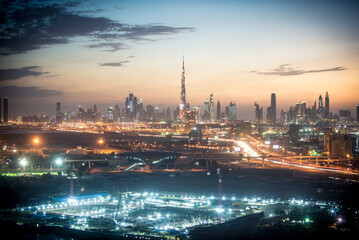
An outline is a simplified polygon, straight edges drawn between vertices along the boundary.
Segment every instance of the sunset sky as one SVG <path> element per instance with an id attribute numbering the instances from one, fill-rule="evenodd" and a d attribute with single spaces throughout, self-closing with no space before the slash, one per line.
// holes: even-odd
<path id="1" fill-rule="evenodd" d="M 80 104 L 86 109 L 97 103 L 103 114 L 106 107 L 118 104 L 123 108 L 125 99 L 130 91 L 143 100 L 144 105 L 149 104 L 163 108 L 179 106 L 182 63 L 183 55 L 185 60 L 187 100 L 191 105 L 203 107 L 203 103 L 213 92 L 216 103 L 220 99 L 222 110 L 232 100 L 237 103 L 238 118 L 248 120 L 254 119 L 254 101 L 265 109 L 270 105 L 270 93 L 277 93 L 277 112 L 304 100 L 310 105 L 328 90 L 330 96 L 331 112 L 338 113 L 338 109 L 347 108 L 352 110 L 352 116 L 356 113 L 354 109 L 359 102 L 359 1 L 254 0 L 242 1 L 197 1 L 193 0 L 171 1 L 138 1 L 134 0 L 108 1 L 38 1 L 0 2 L 1 19 L 0 36 L 0 96 L 9 96 L 10 117 L 22 114 L 47 114 L 54 115 L 56 102 L 62 102 L 62 112 L 75 111 Z"/>

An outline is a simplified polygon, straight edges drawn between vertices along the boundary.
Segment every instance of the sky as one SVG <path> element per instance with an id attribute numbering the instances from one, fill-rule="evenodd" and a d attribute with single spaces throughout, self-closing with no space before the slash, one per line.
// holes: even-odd
<path id="1" fill-rule="evenodd" d="M 254 120 L 254 101 L 265 109 L 270 105 L 270 93 L 276 93 L 278 114 L 299 102 L 306 101 L 309 107 L 328 91 L 330 98 L 330 111 L 335 113 L 344 108 L 351 109 L 354 116 L 359 99 L 359 1 L 287 0 L 219 0 L 199 1 L 193 0 L 171 1 L 132 0 L 74 1 L 0 1 L 0 97 L 9 96 L 9 117 L 32 114 L 55 114 L 56 102 L 62 102 L 62 112 L 76 111 L 79 104 L 86 109 L 96 104 L 104 114 L 107 107 L 119 104 L 121 109 L 130 91 L 143 100 L 144 106 L 150 104 L 164 110 L 168 107 L 173 109 L 179 105 L 183 57 L 186 73 L 186 99 L 191 105 L 202 107 L 212 91 L 216 102 L 220 101 L 223 111 L 230 101 L 236 102 L 238 119 Z"/>

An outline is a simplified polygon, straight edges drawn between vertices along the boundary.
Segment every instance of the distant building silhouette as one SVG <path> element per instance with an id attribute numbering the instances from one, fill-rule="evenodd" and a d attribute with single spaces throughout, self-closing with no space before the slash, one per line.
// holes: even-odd
<path id="1" fill-rule="evenodd" d="M 271 103 L 270 122 L 273 124 L 277 123 L 276 122 L 276 118 L 277 120 L 276 115 L 276 95 L 277 94 L 273 93 L 271 95 Z"/>
<path id="2" fill-rule="evenodd" d="M 2 122 L 7 123 L 8 121 L 8 98 L 6 97 L 4 97 L 3 101 L 4 99 L 4 121 Z"/>

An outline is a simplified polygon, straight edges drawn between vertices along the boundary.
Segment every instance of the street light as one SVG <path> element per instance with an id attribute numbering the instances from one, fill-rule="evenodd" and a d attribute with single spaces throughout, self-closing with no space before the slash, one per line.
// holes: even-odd
<path id="1" fill-rule="evenodd" d="M 25 171 L 25 167 L 27 164 L 27 162 L 25 158 L 24 158 L 20 160 L 20 165 L 24 166 L 23 167 L 24 172 Z"/>
<path id="2" fill-rule="evenodd" d="M 58 168 L 60 172 L 62 167 L 63 162 L 64 161 L 60 158 L 57 158 L 55 161 L 56 165 L 58 165 Z"/>
<path id="3" fill-rule="evenodd" d="M 62 166 L 62 159 L 59 158 L 55 160 L 55 163 L 60 166 L 61 164 Z"/>
<path id="4" fill-rule="evenodd" d="M 40 139 L 37 137 L 36 136 L 33 140 L 34 144 L 37 145 L 40 143 Z"/>

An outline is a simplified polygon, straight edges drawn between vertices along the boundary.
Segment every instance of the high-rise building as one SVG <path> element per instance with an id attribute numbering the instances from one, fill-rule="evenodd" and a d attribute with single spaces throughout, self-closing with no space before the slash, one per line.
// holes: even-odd
<path id="1" fill-rule="evenodd" d="M 255 121 L 258 122 L 262 122 L 263 116 L 263 107 L 259 108 L 259 103 L 258 105 L 255 101 L 254 105 L 255 109 Z"/>
<path id="2" fill-rule="evenodd" d="M 107 121 L 109 122 L 113 122 L 114 120 L 114 114 L 115 116 L 114 112 L 113 107 L 109 107 L 107 111 Z"/>
<path id="3" fill-rule="evenodd" d="M 329 106 L 329 96 L 328 92 L 326 92 L 325 101 L 324 117 L 327 118 L 329 118 L 330 111 Z"/>
<path id="4" fill-rule="evenodd" d="M 231 122 L 235 120 L 237 116 L 236 109 L 236 103 L 232 101 L 231 100 L 229 107 L 229 121 Z"/>
<path id="5" fill-rule="evenodd" d="M 126 98 L 126 103 L 125 101 L 126 107 L 126 120 L 129 122 L 134 122 L 138 117 L 138 103 L 137 99 L 131 91 L 129 94 L 129 97 Z"/>
<path id="6" fill-rule="evenodd" d="M 56 123 L 60 123 L 58 124 L 62 123 L 62 115 L 61 108 L 61 104 L 62 103 L 58 102 L 56 104 L 56 119 L 55 117 Z"/>
<path id="7" fill-rule="evenodd" d="M 195 112 L 195 121 L 196 123 L 200 122 L 200 107 L 198 106 L 199 107 L 194 107 L 193 106 L 192 111 Z"/>
<path id="8" fill-rule="evenodd" d="M 212 92 L 210 95 L 209 109 L 210 117 L 210 122 L 214 122 L 215 121 L 215 117 L 214 102 L 214 98 Z"/>
<path id="9" fill-rule="evenodd" d="M 217 104 L 217 116 L 216 117 L 217 121 L 221 119 L 221 109 L 220 102 L 218 99 Z"/>
<path id="10" fill-rule="evenodd" d="M 271 123 L 272 116 L 271 118 L 272 110 L 270 106 L 267 108 L 267 120 L 266 118 L 267 123 Z"/>
<path id="11" fill-rule="evenodd" d="M 357 122 L 359 122 L 359 104 L 357 104 Z"/>
<path id="12" fill-rule="evenodd" d="M 347 109 L 340 109 L 339 112 L 339 116 L 340 120 L 344 120 L 348 121 L 351 120 L 351 111 Z"/>
<path id="13" fill-rule="evenodd" d="M 296 104 L 296 124 L 306 124 L 308 121 L 307 114 L 306 101 L 299 103 Z"/>
<path id="14" fill-rule="evenodd" d="M 82 107 L 83 106 L 78 106 L 78 121 L 84 123 L 82 122 L 86 122 L 86 113 Z"/>
<path id="15" fill-rule="evenodd" d="M 114 114 L 114 122 L 118 122 L 122 121 L 120 119 L 120 108 L 118 104 L 115 105 Z"/>
<path id="16" fill-rule="evenodd" d="M 166 115 L 166 122 L 169 122 L 167 123 L 171 122 L 171 113 L 170 108 L 167 108 Z"/>
<path id="17" fill-rule="evenodd" d="M 185 72 L 184 61 L 184 57 L 183 59 L 182 74 L 181 81 L 181 85 L 180 102 L 180 106 L 179 119 L 182 120 L 184 115 L 184 113 L 186 110 L 187 103 L 186 102 L 186 97 L 185 80 Z"/>
<path id="18" fill-rule="evenodd" d="M 270 115 L 271 117 L 271 121 L 269 121 L 273 124 L 277 123 L 276 122 L 276 95 L 277 94 L 273 93 L 271 95 L 271 111 Z"/>
<path id="19" fill-rule="evenodd" d="M 6 97 L 5 96 L 3 100 L 4 102 L 4 121 L 2 122 L 7 123 L 8 121 L 8 98 Z"/>
<path id="20" fill-rule="evenodd" d="M 321 95 L 319 96 L 318 105 L 318 112 L 321 117 L 322 117 L 324 113 L 323 100 Z"/>
<path id="21" fill-rule="evenodd" d="M 209 103 L 210 102 L 206 101 L 204 103 L 204 110 L 203 121 L 208 122 L 210 119 L 210 110 Z"/>

